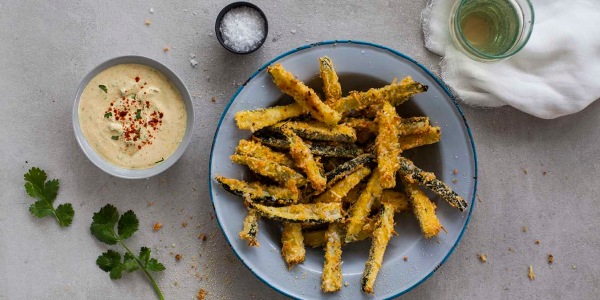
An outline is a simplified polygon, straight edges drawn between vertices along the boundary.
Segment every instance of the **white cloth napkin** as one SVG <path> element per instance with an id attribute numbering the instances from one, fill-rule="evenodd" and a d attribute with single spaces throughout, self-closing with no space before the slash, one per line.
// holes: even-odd
<path id="1" fill-rule="evenodd" d="M 483 63 L 472 60 L 455 48 L 449 36 L 449 17 L 454 1 L 448 0 L 432 0 L 421 14 L 426 48 L 444 57 L 441 64 L 442 78 L 460 97 L 463 101 L 474 106 L 493 107 L 508 105 L 540 118 L 550 119 L 578 112 L 600 97 L 600 0 L 533 0 L 535 18 L 532 35 L 528 43 L 520 52 L 506 60 L 490 63 Z"/>

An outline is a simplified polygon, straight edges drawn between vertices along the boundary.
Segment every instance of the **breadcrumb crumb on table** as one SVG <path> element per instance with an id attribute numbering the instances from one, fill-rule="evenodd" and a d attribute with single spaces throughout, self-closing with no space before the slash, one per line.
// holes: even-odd
<path id="1" fill-rule="evenodd" d="M 163 227 L 162 223 L 157 222 L 157 223 L 154 224 L 152 229 L 154 230 L 152 231 L 157 231 L 159 230 Z"/>
<path id="2" fill-rule="evenodd" d="M 549 254 L 548 257 L 548 263 L 551 264 L 553 263 L 554 259 L 553 255 L 551 254 Z"/>
<path id="3" fill-rule="evenodd" d="M 201 288 L 198 292 L 196 296 L 198 300 L 204 300 L 206 295 L 206 291 L 205 290 Z"/>
<path id="4" fill-rule="evenodd" d="M 175 260 L 178 261 L 180 261 L 182 259 L 182 255 L 180 254 L 176 254 L 175 256 Z"/>
<path id="5" fill-rule="evenodd" d="M 207 238 L 205 234 L 199 234 L 198 237 L 199 240 L 206 241 Z"/>
<path id="6" fill-rule="evenodd" d="M 528 277 L 530 280 L 534 280 L 536 276 L 533 270 L 533 269 L 532 265 L 530 265 L 528 271 Z"/>
<path id="7" fill-rule="evenodd" d="M 487 262 L 487 258 L 486 254 L 479 254 L 478 257 L 480 261 L 481 262 L 483 263 Z"/>
<path id="8" fill-rule="evenodd" d="M 408 261 L 408 256 L 404 256 L 403 259 L 405 262 Z"/>
<path id="9" fill-rule="evenodd" d="M 163 50 L 164 52 L 168 52 L 170 50 L 169 47 L 164 47 Z"/>
<path id="10" fill-rule="evenodd" d="M 151 20 L 150 19 L 146 19 L 145 24 L 145 25 L 149 26 L 151 24 Z"/>
<path id="11" fill-rule="evenodd" d="M 535 240 L 534 243 L 534 244 L 539 245 L 540 243 L 540 241 L 539 240 Z"/>

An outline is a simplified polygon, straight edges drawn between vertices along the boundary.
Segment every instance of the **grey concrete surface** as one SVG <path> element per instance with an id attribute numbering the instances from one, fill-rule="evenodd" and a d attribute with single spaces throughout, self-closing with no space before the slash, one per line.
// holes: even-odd
<path id="1" fill-rule="evenodd" d="M 233 255 L 219 229 L 208 197 L 207 178 L 210 145 L 221 112 L 239 84 L 266 61 L 294 47 L 321 40 L 350 38 L 370 41 L 396 48 L 438 72 L 439 58 L 424 49 L 418 17 L 426 1 L 253 1 L 268 14 L 270 31 L 267 42 L 257 53 L 239 57 L 223 50 L 214 36 L 214 18 L 227 1 L 65 1 L 34 1 L 0 0 L 0 299 L 154 299 L 154 293 L 141 273 L 128 274 L 118 281 L 112 281 L 93 262 L 107 248 L 88 233 L 92 214 L 108 202 L 123 210 L 132 209 L 139 215 L 141 230 L 128 241 L 133 247 L 150 246 L 169 269 L 156 277 L 168 299 L 193 299 L 200 288 L 206 289 L 209 299 L 277 299 L 284 298 L 253 276 Z M 600 172 L 600 103 L 595 103 L 578 114 L 553 120 L 540 120 L 509 108 L 487 110 L 463 107 L 475 139 L 479 160 L 479 200 L 467 232 L 451 257 L 429 280 L 400 298 L 406 299 L 595 299 L 600 293 L 600 267 L 598 263 L 600 212 L 598 176 Z M 193 141 L 181 160 L 164 174 L 147 180 L 123 180 L 108 176 L 89 162 L 75 143 L 71 122 L 71 110 L 77 85 L 86 73 L 105 59 L 127 54 L 144 55 L 164 63 L 181 77 L 193 95 L 197 118 Z M 52 219 L 34 219 L 27 210 L 32 201 L 23 190 L 23 174 L 32 166 L 40 166 L 62 182 L 57 203 L 72 202 L 77 212 L 72 226 L 61 230 Z M 538 276 L 532 281 L 526 277 L 529 264 Z M 165 225 L 159 233 L 150 230 L 155 221 Z M 190 66 L 190 53 L 197 55 L 198 67 Z M 476 255 L 486 253 L 489 262 L 481 264 Z M 553 254 L 555 263 L 549 266 L 546 255 Z M 207 234 L 206 242 L 198 241 L 197 234 Z M 181 262 L 174 262 L 175 252 L 183 255 Z"/>

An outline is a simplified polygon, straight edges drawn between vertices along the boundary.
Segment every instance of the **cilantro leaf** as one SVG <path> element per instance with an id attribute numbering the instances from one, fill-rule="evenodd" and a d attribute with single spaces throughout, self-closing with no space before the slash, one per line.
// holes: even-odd
<path id="1" fill-rule="evenodd" d="M 119 217 L 119 212 L 113 205 L 107 204 L 94 214 L 92 223 L 90 229 L 93 235 L 99 240 L 108 244 L 114 244 L 118 243 L 125 248 L 126 252 L 123 256 L 123 260 L 121 262 L 121 256 L 117 251 L 109 250 L 98 257 L 96 263 L 103 271 L 108 272 L 111 279 L 121 279 L 123 271 L 132 272 L 141 268 L 149 279 L 160 300 L 164 300 L 164 296 L 149 270 L 156 272 L 165 270 L 165 266 L 156 259 L 150 257 L 152 251 L 147 247 L 141 247 L 139 257 L 136 257 L 125 244 L 123 241 L 133 235 L 138 229 L 139 225 L 139 221 L 134 212 L 130 210 L 126 212 Z M 115 232 L 115 224 L 117 227 L 117 232 Z"/>
<path id="2" fill-rule="evenodd" d="M 155 272 L 159 271 L 162 271 L 166 269 L 164 265 L 159 262 L 154 258 L 152 258 L 147 262 L 146 267 L 148 269 Z"/>
<path id="3" fill-rule="evenodd" d="M 119 220 L 118 225 L 118 233 L 121 239 L 126 239 L 130 237 L 138 230 L 139 222 L 136 215 L 133 211 L 129 210 L 123 214 Z"/>
<path id="4" fill-rule="evenodd" d="M 151 251 L 149 248 L 145 247 L 141 247 L 140 251 L 139 258 L 142 262 L 146 263 L 149 261 L 150 257 Z"/>
<path id="5" fill-rule="evenodd" d="M 132 272 L 140 268 L 140 267 L 134 256 L 128 252 L 126 254 L 125 252 L 123 263 L 123 269 L 127 271 L 128 272 Z"/>
<path id="6" fill-rule="evenodd" d="M 142 111 L 141 109 L 137 109 L 135 117 L 137 119 L 141 119 L 141 111 Z"/>
<path id="7" fill-rule="evenodd" d="M 93 214 L 93 221 L 90 228 L 92 234 L 100 241 L 110 245 L 116 244 L 119 240 L 119 238 L 115 232 L 114 227 L 117 223 L 119 218 L 119 214 L 117 209 L 113 205 L 108 204 L 99 210 L 101 211 Z"/>
<path id="8" fill-rule="evenodd" d="M 74 214 L 74 210 L 71 203 L 67 203 L 63 204 L 60 204 L 56 209 L 55 213 L 60 226 L 62 227 L 66 227 L 70 225 L 72 223 Z"/>
<path id="9" fill-rule="evenodd" d="M 119 138 L 118 134 L 117 136 L 111 136 L 111 139 L 116 140 L 120 139 Z"/>
<path id="10" fill-rule="evenodd" d="M 100 90 L 101 88 L 106 94 L 107 92 L 107 87 L 104 85 L 99 85 Z"/>
<path id="11" fill-rule="evenodd" d="M 101 269 L 106 272 L 109 272 L 114 268 L 121 264 L 121 255 L 117 252 L 113 250 L 107 250 L 109 251 L 105 252 L 97 258 L 96 263 L 100 268 Z"/>
<path id="12" fill-rule="evenodd" d="M 108 118 L 112 116 L 112 112 L 109 112 L 104 114 L 104 118 Z"/>
<path id="13" fill-rule="evenodd" d="M 24 186 L 28 195 L 38 200 L 29 207 L 30 213 L 39 218 L 54 215 L 61 227 L 67 227 L 73 222 L 74 212 L 72 205 L 69 203 L 61 204 L 56 209 L 52 206 L 56 199 L 60 185 L 58 179 L 48 180 L 46 172 L 38 168 L 33 167 L 23 176 L 26 182 Z"/>

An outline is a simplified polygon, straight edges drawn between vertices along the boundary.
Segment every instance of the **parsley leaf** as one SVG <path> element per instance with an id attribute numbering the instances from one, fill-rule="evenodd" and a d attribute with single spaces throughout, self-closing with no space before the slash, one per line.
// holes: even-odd
<path id="1" fill-rule="evenodd" d="M 61 204 L 56 209 L 52 206 L 56 199 L 59 187 L 59 181 L 56 179 L 46 181 L 47 175 L 45 171 L 34 167 L 29 170 L 24 176 L 26 182 L 24 186 L 28 195 L 38 200 L 29 207 L 30 213 L 36 217 L 41 218 L 52 215 L 56 218 L 61 227 L 67 227 L 72 223 L 74 215 L 74 211 L 70 203 Z"/>
<path id="2" fill-rule="evenodd" d="M 135 117 L 137 119 L 141 119 L 141 109 L 137 109 Z"/>
<path id="3" fill-rule="evenodd" d="M 119 138 L 118 134 L 117 136 L 111 136 L 111 139 L 116 140 L 120 139 Z"/>
<path id="4" fill-rule="evenodd" d="M 160 289 L 149 271 L 157 272 L 165 270 L 164 265 L 159 262 L 156 258 L 151 258 L 151 250 L 146 247 L 141 247 L 139 256 L 136 257 L 125 244 L 123 241 L 133 235 L 139 229 L 139 221 L 134 212 L 130 210 L 126 212 L 119 217 L 119 212 L 113 205 L 107 204 L 93 215 L 92 222 L 90 229 L 92 234 L 99 240 L 104 243 L 112 245 L 119 243 L 126 251 L 121 262 L 121 254 L 113 250 L 109 250 L 98 257 L 96 263 L 103 271 L 108 272 L 111 279 L 121 279 L 123 271 L 132 272 L 139 269 L 143 270 L 150 280 L 160 300 L 165 300 Z M 117 231 L 114 230 L 116 225 Z"/>
<path id="5" fill-rule="evenodd" d="M 112 112 L 109 112 L 104 114 L 104 118 L 108 118 L 112 116 Z"/>
<path id="6" fill-rule="evenodd" d="M 107 87 L 104 85 L 99 85 L 100 90 L 101 88 L 106 94 L 107 92 Z"/>

